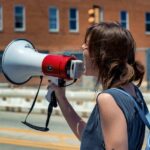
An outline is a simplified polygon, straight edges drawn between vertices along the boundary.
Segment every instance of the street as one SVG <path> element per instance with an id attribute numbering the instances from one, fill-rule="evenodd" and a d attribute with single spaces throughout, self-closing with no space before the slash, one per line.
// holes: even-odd
<path id="1" fill-rule="evenodd" d="M 80 141 L 79 143 L 79 141 L 74 135 L 67 124 L 65 120 L 62 116 L 52 116 L 49 125 L 50 131 L 46 132 L 37 131 L 30 128 L 21 123 L 22 120 L 23 122 L 26 116 L 26 113 L 12 112 L 4 111 L 0 111 L 0 150 L 79 150 Z M 34 125 L 43 126 L 45 125 L 46 118 L 46 114 L 45 114 L 34 113 L 29 116 L 28 121 Z M 143 150 L 144 150 L 145 145 L 145 141 L 143 145 Z M 148 129 L 146 133 L 147 135 L 148 131 Z"/>
<path id="2" fill-rule="evenodd" d="M 18 113 L 14 112 L 0 111 L 0 150 L 43 150 L 47 149 L 52 150 L 78 150 L 80 144 L 78 140 L 74 135 L 67 124 L 64 118 L 60 116 L 52 116 L 49 125 L 50 131 L 46 132 L 37 131 L 29 128 L 20 122 L 25 120 L 26 114 L 27 113 Z M 35 124 L 33 125 L 44 126 L 45 124 L 46 118 L 46 114 L 34 114 L 36 113 L 29 115 L 29 122 Z"/>

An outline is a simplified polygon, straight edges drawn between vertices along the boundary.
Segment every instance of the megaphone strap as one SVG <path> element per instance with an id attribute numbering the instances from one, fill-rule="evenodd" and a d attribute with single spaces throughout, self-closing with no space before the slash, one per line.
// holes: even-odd
<path id="1" fill-rule="evenodd" d="M 49 131 L 49 130 L 48 126 L 50 117 L 53 109 L 53 107 L 51 103 L 49 103 L 47 115 L 47 119 L 46 122 L 45 127 L 42 127 L 34 125 L 28 122 L 27 121 L 28 116 L 29 116 L 33 109 L 38 96 L 38 95 L 41 85 L 43 77 L 42 75 L 40 78 L 41 79 L 40 82 L 38 89 L 38 90 L 35 97 L 30 109 L 25 119 L 25 121 L 21 122 L 24 124 L 33 129 L 41 131 Z"/>
<path id="2" fill-rule="evenodd" d="M 43 131 L 44 132 L 49 131 L 49 128 L 42 127 L 36 126 L 24 121 L 25 122 L 21 122 L 31 128 L 39 131 Z"/>
<path id="3" fill-rule="evenodd" d="M 57 100 L 54 90 L 51 95 L 51 100 L 48 107 L 47 113 L 47 117 L 45 125 L 45 127 L 42 127 L 34 125 L 28 122 L 27 121 L 28 116 L 29 116 L 33 109 L 38 96 L 38 95 L 41 85 L 43 78 L 43 76 L 40 76 L 40 80 L 41 78 L 40 82 L 36 95 L 29 111 L 27 115 L 26 116 L 25 121 L 21 122 L 24 124 L 33 129 L 45 132 L 45 131 L 49 131 L 49 130 L 48 126 L 49 122 L 53 109 L 53 107 L 57 107 Z M 75 81 L 76 83 L 76 79 L 75 78 L 74 82 L 68 85 L 65 85 L 65 80 L 63 79 L 58 79 L 59 83 L 59 86 L 63 87 L 68 86 L 74 83 Z"/>
<path id="4" fill-rule="evenodd" d="M 41 85 L 43 78 L 43 76 L 40 76 L 40 83 L 38 89 L 38 90 L 35 97 L 30 109 L 25 119 L 25 123 L 29 115 L 32 111 L 33 109 L 38 96 L 38 95 Z"/>

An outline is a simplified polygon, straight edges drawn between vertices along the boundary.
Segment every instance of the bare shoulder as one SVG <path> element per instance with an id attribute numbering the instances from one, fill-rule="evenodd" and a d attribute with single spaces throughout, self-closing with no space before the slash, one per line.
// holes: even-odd
<path id="1" fill-rule="evenodd" d="M 112 95 L 111 95 L 108 93 L 101 93 L 98 97 L 97 99 L 98 105 L 100 111 L 100 115 L 105 118 L 109 118 L 110 120 L 110 118 L 114 119 L 114 118 L 116 119 L 118 115 L 119 119 L 121 115 L 122 116 L 123 114 L 120 108 L 117 104 L 115 100 Z"/>
<path id="2" fill-rule="evenodd" d="M 115 101 L 115 100 L 111 94 L 107 93 L 102 93 L 98 96 L 97 100 L 100 107 L 104 106 L 102 105 L 109 107 L 109 106 L 113 106 L 117 105 Z"/>

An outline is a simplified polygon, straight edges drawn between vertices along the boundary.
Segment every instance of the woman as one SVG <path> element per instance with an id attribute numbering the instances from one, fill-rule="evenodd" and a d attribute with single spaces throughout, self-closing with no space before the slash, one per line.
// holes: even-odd
<path id="1" fill-rule="evenodd" d="M 97 79 L 97 86 L 101 83 L 103 91 L 97 95 L 95 108 L 92 112 L 90 118 L 86 124 L 77 114 L 71 106 L 68 101 L 65 95 L 65 89 L 57 86 L 51 83 L 49 86 L 55 91 L 58 102 L 64 116 L 69 125 L 75 134 L 81 141 L 81 150 L 141 150 L 144 138 L 145 131 L 145 127 L 134 107 L 133 103 L 129 97 L 117 91 L 112 91 L 112 88 L 118 88 L 127 92 L 134 97 L 139 105 L 145 109 L 145 103 L 142 98 L 139 88 L 133 84 L 133 80 L 137 82 L 139 87 L 143 79 L 144 71 L 143 66 L 135 61 L 135 44 L 134 40 L 132 36 L 128 30 L 122 28 L 119 24 L 111 22 L 112 23 L 101 23 L 88 28 L 85 36 L 85 40 L 82 46 L 85 66 L 85 75 L 95 76 Z"/>

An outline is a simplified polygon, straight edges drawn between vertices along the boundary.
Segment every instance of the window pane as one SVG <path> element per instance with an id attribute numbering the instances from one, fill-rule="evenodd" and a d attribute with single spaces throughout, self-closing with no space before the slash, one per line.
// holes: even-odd
<path id="1" fill-rule="evenodd" d="M 53 19 L 53 21 L 52 19 L 50 24 L 55 24 L 56 26 L 56 19 Z"/>
<path id="2" fill-rule="evenodd" d="M 22 6 L 16 6 L 15 9 L 15 13 L 14 11 L 15 15 L 15 24 L 14 22 L 15 26 L 15 29 L 21 29 L 21 31 L 24 27 L 24 7 Z"/>
<path id="3" fill-rule="evenodd" d="M 122 27 L 126 29 L 128 24 L 128 23 L 127 20 L 128 22 L 127 18 L 128 20 L 127 16 L 127 12 L 125 11 L 121 11 L 120 14 L 120 23 Z"/>
<path id="4" fill-rule="evenodd" d="M 23 17 L 21 16 L 16 16 L 17 23 L 18 22 L 23 22 Z"/>
<path id="5" fill-rule="evenodd" d="M 69 26 L 71 31 L 77 31 L 77 18 L 78 20 L 77 15 L 77 9 L 75 8 L 71 8 L 70 11 L 69 18 L 70 16 L 69 21 Z"/>
<path id="6" fill-rule="evenodd" d="M 76 28 L 76 21 L 70 21 L 70 29 L 72 30 L 76 30 L 77 26 Z"/>
<path id="7" fill-rule="evenodd" d="M 127 27 L 126 22 L 122 22 L 121 25 L 124 29 L 125 28 Z"/>
<path id="8" fill-rule="evenodd" d="M 18 28 L 23 28 L 23 18 L 21 17 L 16 17 L 15 27 Z"/>
<path id="9" fill-rule="evenodd" d="M 54 8 L 51 8 L 50 11 L 50 18 L 56 18 L 57 12 L 58 11 Z"/>
<path id="10" fill-rule="evenodd" d="M 121 20 L 126 20 L 127 18 L 126 17 L 127 13 L 124 11 L 122 11 L 121 14 Z"/>
<path id="11" fill-rule="evenodd" d="M 146 13 L 146 21 L 150 21 L 150 13 Z"/>
<path id="12" fill-rule="evenodd" d="M 23 26 L 24 25 L 20 22 L 16 22 L 15 26 L 18 28 L 22 28 Z"/>
<path id="13" fill-rule="evenodd" d="M 150 32 L 150 12 L 146 12 L 145 15 L 145 28 L 146 32 Z"/>
<path id="14" fill-rule="evenodd" d="M 22 15 L 23 13 L 23 8 L 21 6 L 17 6 L 16 8 L 15 6 L 15 13 L 18 15 Z"/>
<path id="15" fill-rule="evenodd" d="M 146 24 L 146 31 L 149 32 L 150 32 L 150 24 Z"/>
<path id="16" fill-rule="evenodd" d="M 57 19 L 58 15 L 58 9 L 56 8 L 50 8 L 49 11 L 49 29 L 52 30 L 58 30 L 58 17 Z"/>
<path id="17" fill-rule="evenodd" d="M 73 8 L 71 9 L 70 10 L 70 18 L 75 19 L 76 17 L 76 10 L 77 9 Z"/>
<path id="18" fill-rule="evenodd" d="M 56 23 L 51 23 L 50 25 L 50 29 L 56 29 L 57 28 Z"/>

